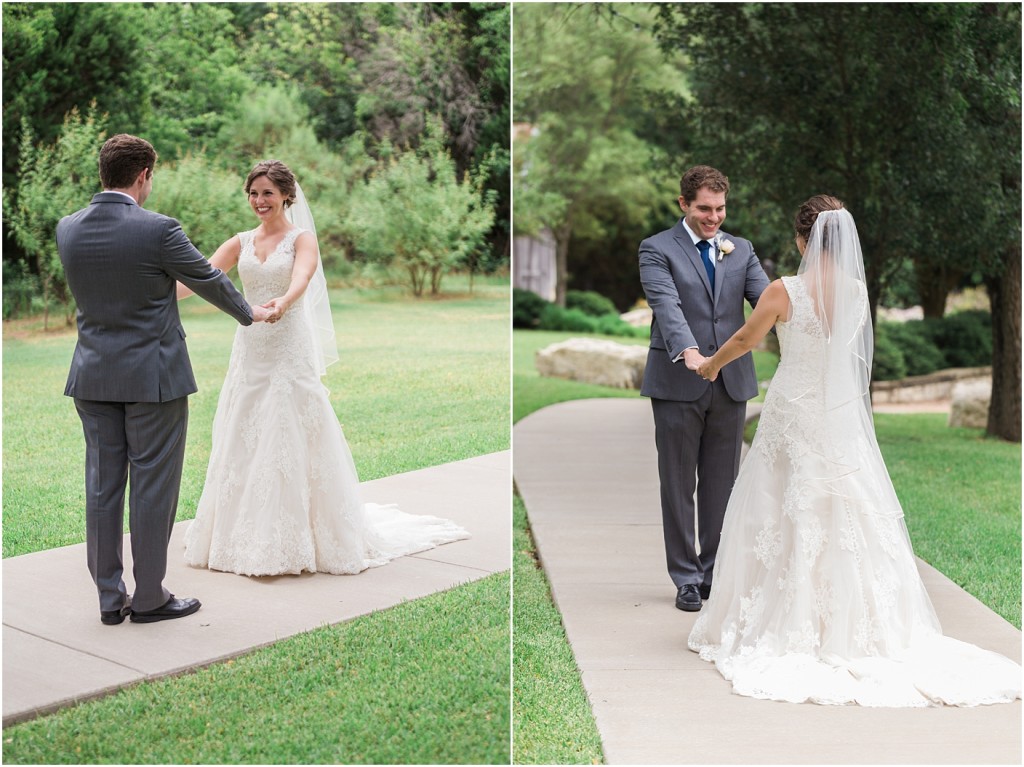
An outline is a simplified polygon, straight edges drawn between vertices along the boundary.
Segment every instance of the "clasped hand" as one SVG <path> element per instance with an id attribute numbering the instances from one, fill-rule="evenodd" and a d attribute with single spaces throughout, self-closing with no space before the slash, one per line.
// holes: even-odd
<path id="1" fill-rule="evenodd" d="M 684 360 L 687 368 L 695 372 L 703 378 L 710 381 L 716 380 L 719 372 L 711 362 L 711 358 L 705 357 L 695 350 L 690 350 L 684 356 Z"/>
<path id="2" fill-rule="evenodd" d="M 288 307 L 283 298 L 278 297 L 262 305 L 252 305 L 253 322 L 266 322 L 272 324 L 278 321 L 284 314 Z"/>

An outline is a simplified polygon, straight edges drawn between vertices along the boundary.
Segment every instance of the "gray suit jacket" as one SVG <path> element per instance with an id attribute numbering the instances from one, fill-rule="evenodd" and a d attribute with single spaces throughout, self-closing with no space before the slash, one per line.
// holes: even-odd
<path id="1" fill-rule="evenodd" d="M 649 352 L 641 390 L 642 395 L 664 400 L 693 401 L 700 397 L 710 384 L 688 369 L 682 361 L 672 362 L 684 349 L 696 346 L 703 355 L 710 356 L 744 324 L 744 299 L 754 305 L 769 282 L 749 241 L 722 232 L 722 238 L 733 242 L 736 248 L 717 263 L 714 296 L 698 250 L 680 220 L 673 228 L 659 233 L 643 241 L 639 250 L 640 277 L 648 303 L 654 314 Z M 736 401 L 746 401 L 757 394 L 757 384 L 752 355 L 748 353 L 722 369 L 720 375 L 729 396 Z"/>
<path id="2" fill-rule="evenodd" d="M 176 279 L 245 326 L 253 323 L 249 305 L 223 272 L 212 267 L 188 239 L 175 219 L 143 209 L 122 194 L 105 192 L 95 195 L 90 206 L 60 220 L 55 236 L 66 278 L 77 304 L 78 339 L 64 394 L 86 400 L 128 402 L 166 402 L 197 391 L 177 307 L 175 284 Z"/>

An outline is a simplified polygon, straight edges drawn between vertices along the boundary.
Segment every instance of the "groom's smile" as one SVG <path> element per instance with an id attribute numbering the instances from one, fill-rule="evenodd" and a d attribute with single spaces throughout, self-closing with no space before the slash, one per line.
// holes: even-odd
<path id="1" fill-rule="evenodd" d="M 688 203 L 683 197 L 679 197 L 680 208 L 690 229 L 702 239 L 712 240 L 718 232 L 720 226 L 726 217 L 726 196 L 724 192 L 715 192 L 703 187 L 698 190 L 694 200 Z"/>

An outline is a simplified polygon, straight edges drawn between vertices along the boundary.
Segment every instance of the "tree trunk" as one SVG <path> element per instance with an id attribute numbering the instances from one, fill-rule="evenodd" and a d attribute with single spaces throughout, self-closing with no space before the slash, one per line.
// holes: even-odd
<path id="1" fill-rule="evenodd" d="M 1022 275 L 1021 248 L 1019 241 L 1007 254 L 1005 272 L 998 277 L 986 278 L 986 286 L 990 297 L 992 312 L 993 354 L 992 365 L 993 373 L 992 390 L 986 433 L 1013 442 L 1021 443 L 1022 408 L 1021 347 L 1021 317 L 1022 307 L 1021 284 Z"/>
<path id="2" fill-rule="evenodd" d="M 938 268 L 925 264 L 917 264 L 916 285 L 925 318 L 943 318 L 948 295 L 964 276 L 965 271 L 945 266 Z"/>
<path id="3" fill-rule="evenodd" d="M 568 275 L 568 252 L 572 231 L 571 220 L 561 225 L 554 232 L 556 243 L 556 292 L 555 303 L 563 309 L 566 305 L 566 298 Z"/>

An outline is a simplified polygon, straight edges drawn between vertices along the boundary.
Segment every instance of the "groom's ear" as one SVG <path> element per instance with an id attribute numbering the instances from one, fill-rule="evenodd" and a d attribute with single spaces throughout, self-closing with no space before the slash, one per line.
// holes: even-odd
<path id="1" fill-rule="evenodd" d="M 688 212 L 687 208 L 689 207 L 684 197 L 678 197 L 678 202 L 680 209 L 684 214 Z"/>

